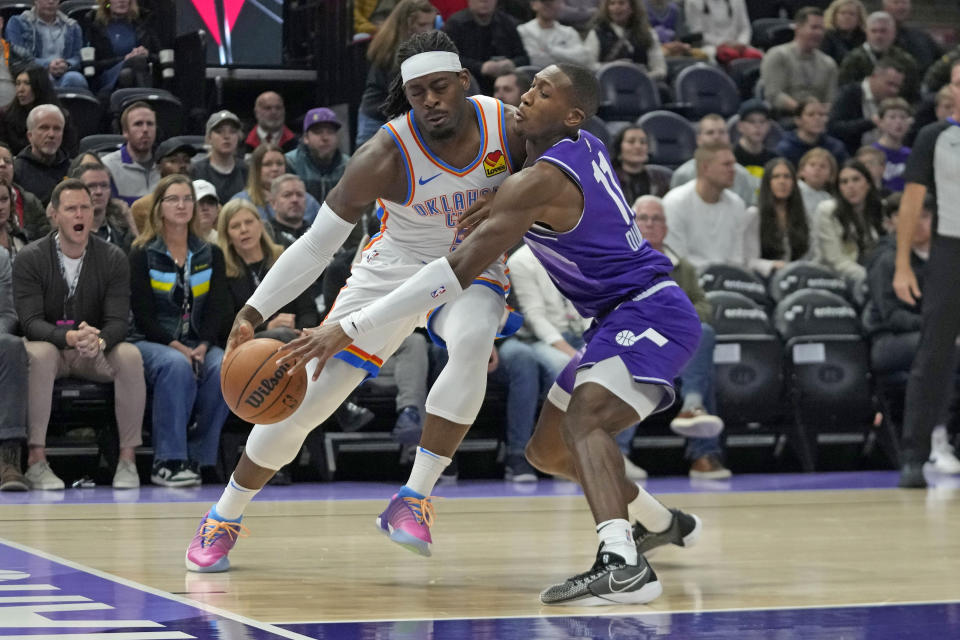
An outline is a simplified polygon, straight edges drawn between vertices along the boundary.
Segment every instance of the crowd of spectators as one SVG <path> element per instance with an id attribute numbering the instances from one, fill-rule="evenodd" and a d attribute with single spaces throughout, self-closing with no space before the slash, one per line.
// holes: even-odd
<path id="1" fill-rule="evenodd" d="M 193 486 L 214 463 L 227 410 L 219 389 L 219 370 L 230 322 L 283 250 L 306 231 L 349 159 L 340 115 L 324 106 L 288 115 L 280 85 L 247 105 L 218 105 L 206 121 L 203 146 L 186 137 L 160 138 L 157 115 L 146 101 L 128 105 L 117 121 L 124 143 L 109 154 L 79 154 L 76 128 L 56 90 L 86 88 L 107 98 L 114 88 L 151 85 L 165 41 L 149 13 L 134 0 L 103 0 L 82 25 L 59 10 L 58 0 L 35 0 L 33 7 L 8 21 L 0 77 L 0 380 L 0 490 L 64 488 L 44 454 L 54 381 L 67 376 L 114 384 L 120 452 L 113 483 L 118 489 L 140 485 L 134 456 L 149 406 L 153 483 L 172 487 Z M 517 106 L 538 69 L 555 62 L 576 62 L 598 70 L 617 60 L 639 65 L 669 99 L 673 77 L 683 58 L 732 72 L 739 59 L 756 60 L 760 79 L 731 119 L 709 112 L 696 120 L 696 151 L 677 167 L 656 165 L 656 137 L 640 124 L 608 122 L 611 159 L 644 238 L 674 262 L 674 276 L 698 308 L 704 327 L 702 346 L 684 372 L 676 422 L 720 421 L 713 384 L 713 336 L 709 304 L 697 282 L 697 270 L 714 263 L 732 263 L 768 279 L 790 262 L 805 260 L 828 266 L 856 288 L 869 286 L 882 335 L 901 349 L 889 366 L 906 367 L 920 315 L 896 306 L 890 286 L 892 219 L 912 141 L 921 125 L 958 116 L 960 48 L 945 52 L 927 32 L 910 24 L 910 0 L 883 0 L 872 12 L 859 0 L 815 2 L 792 15 L 792 37 L 758 48 L 744 0 L 476 0 L 444 1 L 355 2 L 356 33 L 369 35 L 369 72 L 359 101 L 355 145 L 366 142 L 386 119 L 379 106 L 398 74 L 393 54 L 409 35 L 441 27 L 452 37 L 478 90 Z M 589 320 L 578 316 L 522 247 L 510 255 L 516 307 L 526 316 L 526 328 L 492 350 L 489 371 L 507 388 L 506 477 L 515 481 L 537 480 L 522 454 L 550 380 L 579 348 Z M 349 272 L 363 230 L 343 248 L 320 281 L 256 330 L 258 334 L 290 341 L 297 329 L 316 325 Z M 433 354 L 423 334 L 415 333 L 397 352 L 397 440 L 417 441 Z M 729 477 L 720 438 L 687 443 L 692 477 Z M 348 402 L 336 415 L 343 428 L 354 429 L 371 420 L 369 412 Z M 920 229 L 913 250 L 921 261 L 929 243 Z M 252 112 L 255 123 L 247 127 L 234 110 Z M 628 459 L 628 471 L 638 479 L 646 473 Z M 941 454 L 950 445 L 938 430 Z"/>

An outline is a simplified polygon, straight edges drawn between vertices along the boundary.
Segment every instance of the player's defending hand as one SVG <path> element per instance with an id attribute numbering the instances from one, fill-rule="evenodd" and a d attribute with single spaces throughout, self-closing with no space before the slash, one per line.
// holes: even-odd
<path id="1" fill-rule="evenodd" d="M 490 216 L 493 198 L 492 193 L 481 197 L 462 214 L 459 219 L 455 228 L 455 231 L 461 239 L 466 237 L 481 223 Z"/>
<path id="2" fill-rule="evenodd" d="M 351 344 L 354 340 L 345 333 L 338 322 L 331 322 L 318 327 L 304 329 L 299 337 L 281 347 L 279 351 L 285 354 L 276 363 L 292 362 L 294 366 L 287 372 L 287 376 L 304 367 L 313 358 L 318 358 L 318 363 L 311 380 L 317 380 L 324 366 L 328 359 Z"/>

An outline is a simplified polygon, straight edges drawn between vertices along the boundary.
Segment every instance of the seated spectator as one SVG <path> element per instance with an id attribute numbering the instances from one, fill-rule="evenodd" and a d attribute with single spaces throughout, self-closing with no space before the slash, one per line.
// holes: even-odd
<path id="1" fill-rule="evenodd" d="M 758 179 L 762 178 L 765 165 L 777 155 L 766 147 L 766 140 L 771 128 L 770 109 L 765 101 L 757 99 L 749 99 L 742 103 L 738 112 L 737 128 L 739 133 L 739 138 L 734 150 L 735 157 L 739 165 L 744 167 L 751 175 Z"/>
<path id="2" fill-rule="evenodd" d="M 830 114 L 829 125 L 830 132 L 845 144 L 848 152 L 852 154 L 860 146 L 873 143 L 878 137 L 876 118 L 879 113 L 879 105 L 885 100 L 899 95 L 904 81 L 904 73 L 892 59 L 881 59 L 874 67 L 870 75 L 859 83 L 848 84 L 842 88 Z"/>
<path id="3" fill-rule="evenodd" d="M 923 77 L 923 87 L 927 93 L 935 93 L 939 91 L 950 84 L 951 70 L 955 62 L 960 59 L 960 44 L 942 56 L 932 66 L 928 68 Z"/>
<path id="4" fill-rule="evenodd" d="M 871 304 L 867 324 L 872 335 L 871 354 L 871 367 L 874 374 L 908 373 L 919 347 L 922 324 L 922 298 L 918 297 L 918 305 L 908 305 L 897 296 L 892 286 L 896 259 L 896 244 L 892 241 L 879 246 L 868 266 L 868 279 Z M 912 249 L 910 253 L 910 264 L 922 294 L 930 250 L 935 203 L 932 195 L 927 194 L 912 239 Z M 953 474 L 960 473 L 960 463 L 950 445 L 946 426 L 942 423 L 934 428 L 931 438 L 931 462 L 937 471 Z M 950 423 L 958 424 L 957 405 L 955 400 L 951 409 Z M 899 205 L 899 196 L 894 196 L 893 217 Z"/>
<path id="5" fill-rule="evenodd" d="M 729 133 L 724 118 L 716 114 L 707 114 L 697 124 L 697 144 L 698 148 L 705 145 L 730 143 Z M 755 200 L 759 181 L 742 166 L 735 163 L 735 176 L 732 189 L 745 203 L 752 204 Z M 670 186 L 674 188 L 692 181 L 697 177 L 697 165 L 695 159 L 691 159 L 676 169 L 671 177 Z"/>
<path id="6" fill-rule="evenodd" d="M 31 53 L 34 63 L 47 70 L 55 87 L 85 88 L 89 87 L 81 69 L 81 48 L 84 43 L 83 33 L 79 24 L 59 10 L 60 0 L 34 0 L 34 7 L 11 18 L 6 30 L 6 36 L 10 43 Z"/>
<path id="7" fill-rule="evenodd" d="M 800 101 L 795 114 L 796 129 L 785 133 L 776 147 L 776 154 L 786 158 L 797 165 L 804 154 L 814 148 L 820 147 L 828 150 L 835 158 L 838 164 L 844 162 L 849 156 L 844 144 L 839 140 L 826 133 L 828 118 L 828 105 L 821 103 L 816 97 L 807 97 Z"/>
<path id="8" fill-rule="evenodd" d="M 33 58 L 29 51 L 4 39 L 0 38 L 0 47 L 9 53 L 0 59 L 0 105 L 6 105 L 14 99 L 16 91 L 14 82 L 17 75 L 29 66 L 34 66 Z M 0 33 L 2 33 L 4 21 L 0 15 Z"/>
<path id="9" fill-rule="evenodd" d="M 95 236 L 122 249 L 125 254 L 129 253 L 133 238 L 127 231 L 114 224 L 112 220 L 123 217 L 122 212 L 116 210 L 120 207 L 111 199 L 111 176 L 107 168 L 102 164 L 87 163 L 81 165 L 75 170 L 71 172 L 70 177 L 79 180 L 86 188 L 89 193 L 94 212 L 92 231 Z"/>
<path id="10" fill-rule="evenodd" d="M 624 59 L 643 65 L 651 78 L 658 80 L 665 78 L 667 73 L 666 63 L 657 34 L 650 25 L 643 0 L 603 0 L 596 14 L 593 27 L 586 37 L 584 43 L 590 54 L 589 59 L 601 63 Z"/>
<path id="11" fill-rule="evenodd" d="M 270 186 L 273 180 L 287 172 L 286 161 L 284 154 L 279 148 L 271 144 L 262 144 L 250 155 L 248 173 L 247 188 L 243 191 L 234 195 L 232 199 L 243 199 L 253 203 L 262 219 L 266 222 L 274 218 L 274 212 L 270 205 Z M 306 211 L 304 217 L 308 224 L 312 222 L 319 211 L 320 205 L 313 196 L 308 193 L 306 197 Z"/>
<path id="12" fill-rule="evenodd" d="M 794 114 L 801 99 L 811 96 L 823 103 L 832 103 L 837 92 L 837 63 L 819 49 L 824 37 L 824 19 L 821 10 L 813 7 L 804 7 L 795 16 L 795 36 L 792 42 L 772 47 L 763 57 L 760 80 L 764 94 L 778 114 Z"/>
<path id="13" fill-rule="evenodd" d="M 557 22 L 560 10 L 560 0 L 532 0 L 531 5 L 536 15 L 534 19 L 520 25 L 517 29 L 526 52 L 530 59 L 530 64 L 543 68 L 552 64 L 566 62 L 593 66 L 597 61 L 591 55 L 590 51 L 584 44 L 576 30 Z"/>
<path id="14" fill-rule="evenodd" d="M 951 87 L 948 85 L 940 88 L 937 92 L 935 98 L 935 113 L 937 121 L 944 121 L 951 116 L 955 109 L 955 101 Z"/>
<path id="15" fill-rule="evenodd" d="M 645 0 L 645 6 L 651 26 L 656 32 L 663 51 L 666 56 L 677 57 L 683 57 L 693 55 L 691 45 L 681 40 L 689 35 L 684 18 L 682 3 L 671 0 Z"/>
<path id="16" fill-rule="evenodd" d="M 26 245 L 28 240 L 25 233 L 21 230 L 13 213 L 14 198 L 13 189 L 8 183 L 0 182 L 0 249 L 4 249 L 11 262 L 15 260 L 17 255 Z"/>
<path id="17" fill-rule="evenodd" d="M 4 143 L 0 142 L 0 182 L 6 183 L 12 187 L 13 201 L 11 216 L 18 228 L 24 232 L 28 241 L 35 240 L 47 234 L 50 229 L 50 222 L 40 201 L 32 194 L 24 190 L 14 182 L 14 159 L 11 150 Z"/>
<path id="18" fill-rule="evenodd" d="M 911 150 L 902 143 L 912 124 L 913 110 L 904 98 L 888 98 L 881 103 L 877 120 L 877 126 L 881 134 L 879 140 L 872 145 L 883 152 L 886 158 L 885 167 L 883 175 L 883 188 L 893 192 L 902 192 L 905 186 L 904 173 Z"/>
<path id="19" fill-rule="evenodd" d="M 514 69 L 531 63 L 518 31 L 518 21 L 497 7 L 497 0 L 468 0 L 467 8 L 451 15 L 444 25 L 444 30 L 456 44 L 463 65 L 477 81 L 483 93 L 489 95 L 492 91 L 493 82 L 496 77 Z"/>
<path id="20" fill-rule="evenodd" d="M 177 174 L 189 176 L 191 160 L 200 151 L 182 136 L 176 136 L 167 139 L 158 146 L 154 155 L 157 169 L 161 178 L 171 175 Z M 152 206 L 152 190 L 130 204 L 129 208 L 137 229 L 143 229 Z"/>
<path id="21" fill-rule="evenodd" d="M 723 143 L 712 143 L 698 147 L 695 156 L 697 179 L 669 191 L 663 199 L 669 231 L 667 239 L 672 249 L 699 268 L 713 262 L 730 263 L 748 267 L 759 257 L 759 241 L 756 216 L 748 211 L 742 199 L 730 189 L 734 180 L 736 163 L 730 145 Z"/>
<path id="22" fill-rule="evenodd" d="M 742 58 L 762 58 L 762 52 L 749 46 L 752 34 L 750 21 L 744 0 L 685 0 L 684 11 L 687 27 L 690 33 L 703 33 L 703 51 L 718 63 L 724 65 L 735 59 Z"/>
<path id="23" fill-rule="evenodd" d="M 825 30 L 824 39 L 820 47 L 822 51 L 832 58 L 839 65 L 849 52 L 862 45 L 866 39 L 865 29 L 867 17 L 867 12 L 861 0 L 833 0 L 824 14 L 824 22 Z"/>
<path id="24" fill-rule="evenodd" d="M 129 204 L 151 192 L 161 178 L 159 170 L 154 161 L 153 148 L 157 133 L 156 116 L 154 111 L 146 102 L 138 101 L 125 108 L 120 117 L 121 129 L 125 142 L 120 149 L 103 156 L 102 161 L 110 172 L 113 182 L 114 195 Z"/>
<path id="25" fill-rule="evenodd" d="M 910 0 L 883 0 L 882 5 L 883 10 L 891 15 L 896 24 L 896 37 L 895 44 L 914 58 L 920 69 L 928 69 L 942 54 L 940 47 L 926 30 L 907 26 L 912 8 Z"/>
<path id="26" fill-rule="evenodd" d="M 285 105 L 283 99 L 277 92 L 267 91 L 255 98 L 254 113 L 256 124 L 250 131 L 244 140 L 244 153 L 252 153 L 261 143 L 267 143 L 278 147 L 285 152 L 294 149 L 298 143 L 295 135 L 285 124 Z"/>
<path id="27" fill-rule="evenodd" d="M 4 253 L 0 251 L 0 491 L 25 491 L 29 489 L 29 484 L 24 476 L 21 461 L 23 446 L 27 438 L 27 396 L 28 362 L 23 340 L 14 334 L 18 324 L 13 298 L 11 259 Z"/>
<path id="28" fill-rule="evenodd" d="M 218 244 L 224 256 L 226 277 L 232 299 L 231 316 L 235 315 L 246 303 L 284 249 L 272 241 L 264 229 L 263 222 L 250 202 L 243 200 L 232 200 L 223 207 L 217 227 Z M 320 321 L 313 299 L 304 292 L 256 329 L 256 337 L 268 337 L 288 342 L 298 335 L 296 330 L 319 325 Z"/>
<path id="29" fill-rule="evenodd" d="M 46 458 L 46 435 L 51 413 L 54 381 L 67 376 L 114 384 L 116 422 L 119 433 L 120 458 L 113 480 L 113 488 L 123 489 L 139 487 L 139 478 L 135 463 L 135 448 L 140 445 L 146 394 L 141 357 L 135 348 L 124 340 L 127 334 L 130 303 L 130 274 L 125 255 L 120 249 L 91 235 L 93 228 L 93 208 L 89 192 L 79 180 L 69 179 L 57 185 L 50 197 L 56 231 L 27 247 L 15 263 L 13 278 L 15 305 L 27 341 L 26 348 L 29 359 L 29 447 L 27 479 L 33 489 L 62 490 L 65 484 L 51 469 Z"/>
<path id="30" fill-rule="evenodd" d="M 854 158 L 863 164 L 867 168 L 871 175 L 874 186 L 882 199 L 890 195 L 892 192 L 883 186 L 883 180 L 886 167 L 886 154 L 875 146 L 863 146 L 855 153 Z"/>
<path id="31" fill-rule="evenodd" d="M 806 212 L 793 165 L 785 158 L 775 158 L 766 165 L 759 193 L 757 206 L 752 208 L 759 221 L 760 260 L 754 263 L 755 269 L 766 277 L 789 262 L 799 260 L 815 261 L 817 257 L 813 217 Z"/>
<path id="32" fill-rule="evenodd" d="M 921 72 L 914 58 L 908 53 L 894 45 L 896 34 L 896 26 L 892 17 L 887 12 L 874 12 L 867 17 L 866 41 L 862 46 L 853 50 L 845 57 L 840 66 L 838 82 L 841 86 L 851 83 L 858 83 L 871 74 L 875 63 L 882 58 L 890 58 L 905 73 L 904 96 L 911 100 L 919 98 Z"/>
<path id="33" fill-rule="evenodd" d="M 223 255 L 219 248 L 202 240 L 192 232 L 195 214 L 195 195 L 189 178 L 173 174 L 161 180 L 153 192 L 154 204 L 145 228 L 135 241 L 130 255 L 131 303 L 135 325 L 133 340 L 142 355 L 147 383 L 158 400 L 152 403 L 154 461 L 151 474 L 153 484 L 171 487 L 195 486 L 201 483 L 199 468 L 216 464 L 221 428 L 229 412 L 220 392 L 220 366 L 224 355 L 220 344 L 233 317 Z M 196 416 L 195 428 L 188 430 L 192 416 Z"/>
<path id="34" fill-rule="evenodd" d="M 525 73 L 516 71 L 512 71 L 498 76 L 494 82 L 494 91 L 493 96 L 506 104 L 514 106 L 519 106 L 521 96 L 529 90 L 532 82 L 530 77 Z"/>
<path id="35" fill-rule="evenodd" d="M 876 245 L 877 241 L 884 233 L 882 203 L 873 183 L 869 170 L 856 160 L 850 160 L 843 164 L 838 181 L 838 197 L 824 202 L 818 206 L 816 223 L 818 250 L 821 262 L 834 270 L 856 286 L 860 285 L 866 278 L 865 262 Z"/>
<path id="36" fill-rule="evenodd" d="M 192 184 L 194 189 L 196 210 L 193 232 L 197 237 L 211 244 L 218 244 L 218 222 L 221 209 L 221 203 L 213 185 L 205 180 L 194 180 Z"/>
<path id="37" fill-rule="evenodd" d="M 333 111 L 327 108 L 314 108 L 307 112 L 303 124 L 303 136 L 298 147 L 285 155 L 289 167 L 304 183 L 308 192 L 314 197 L 316 201 L 322 203 L 331 189 L 337 184 L 342 176 L 349 156 L 339 150 L 338 132 L 342 125 Z"/>
<path id="38" fill-rule="evenodd" d="M 387 98 L 389 86 L 399 72 L 395 59 L 398 46 L 414 34 L 427 32 L 434 29 L 438 10 L 427 0 L 400 0 L 374 36 L 367 50 L 367 55 L 370 65 L 357 115 L 357 131 L 356 146 L 358 147 L 372 137 L 387 120 L 380 108 Z M 293 149 L 284 149 L 285 153 Z"/>
<path id="39" fill-rule="evenodd" d="M 809 151 L 802 156 L 798 165 L 797 173 L 799 187 L 808 219 L 816 221 L 817 217 L 816 210 L 820 203 L 832 199 L 835 189 L 838 170 L 837 162 L 833 155 L 825 149 L 816 148 Z"/>
<path id="40" fill-rule="evenodd" d="M 708 425 L 715 425 L 722 429 L 723 423 L 717 413 L 715 393 L 715 378 L 713 357 L 715 338 L 715 332 L 707 322 L 711 314 L 711 306 L 699 284 L 696 268 L 670 245 L 664 243 L 665 238 L 671 231 L 667 224 L 663 201 L 654 196 L 643 196 L 635 202 L 636 221 L 644 238 L 651 247 L 667 256 L 674 265 L 670 275 L 690 298 L 701 320 L 702 333 L 699 345 L 688 363 L 680 372 L 682 400 L 681 410 L 671 423 L 671 428 L 681 435 L 694 426 L 704 428 Z M 720 479 L 730 477 L 732 473 L 722 464 L 722 449 L 719 436 L 708 438 L 687 438 L 686 457 L 691 462 L 690 477 L 700 479 Z"/>
<path id="41" fill-rule="evenodd" d="M 614 170 L 618 178 L 627 201 L 631 202 L 646 194 L 661 196 L 670 190 L 670 172 L 665 168 L 647 165 L 649 158 L 649 143 L 647 133 L 639 126 L 631 125 L 620 131 L 611 146 L 611 158 Z"/>
<path id="42" fill-rule="evenodd" d="M 4 107 L 0 123 L 0 140 L 5 141 L 16 155 L 30 144 L 27 138 L 27 116 L 34 107 L 43 104 L 51 104 L 60 107 L 66 120 L 63 135 L 63 146 L 68 155 L 73 156 L 78 146 L 77 132 L 69 116 L 64 110 L 46 71 L 39 67 L 32 65 L 17 73 L 15 80 L 15 97 Z"/>
<path id="43" fill-rule="evenodd" d="M 160 47 L 160 40 L 155 25 L 141 16 L 137 0 L 97 0 L 97 8 L 93 22 L 89 26 L 87 40 L 95 50 L 94 68 L 96 74 L 94 84 L 95 89 L 102 94 L 108 95 L 115 88 L 152 86 L 148 62 L 157 57 Z"/>
<path id="44" fill-rule="evenodd" d="M 304 182 L 295 174 L 284 174 L 272 180 L 269 203 L 274 211 L 274 217 L 269 222 L 271 233 L 274 239 L 284 247 L 288 247 L 307 231 L 310 225 L 305 219 L 306 193 Z"/>
<path id="45" fill-rule="evenodd" d="M 14 181 L 33 194 L 45 205 L 49 200 L 54 187 L 67 175 L 70 163 L 69 157 L 61 146 L 65 119 L 62 110 L 54 105 L 40 105 L 33 108 L 27 118 L 27 136 L 31 143 L 16 156 L 14 164 Z"/>
<path id="46" fill-rule="evenodd" d="M 247 181 L 247 166 L 238 160 L 237 153 L 241 123 L 238 117 L 230 111 L 222 110 L 212 114 L 208 119 L 206 125 L 206 142 L 210 149 L 209 155 L 199 160 L 194 160 L 191 167 L 191 178 L 207 180 L 215 186 L 220 201 L 225 202 L 236 193 L 242 191 Z"/>

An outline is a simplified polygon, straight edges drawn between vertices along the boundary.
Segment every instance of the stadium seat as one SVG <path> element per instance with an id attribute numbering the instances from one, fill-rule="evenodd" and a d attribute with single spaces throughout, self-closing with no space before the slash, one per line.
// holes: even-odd
<path id="1" fill-rule="evenodd" d="M 90 91 L 79 89 L 59 88 L 55 91 L 63 107 L 69 112 L 73 126 L 76 128 L 78 137 L 82 138 L 99 132 L 101 128 L 102 115 L 101 104 Z"/>
<path id="2" fill-rule="evenodd" d="M 698 59 L 691 57 L 666 57 L 667 71 L 666 81 L 672 85 L 679 73 L 683 70 L 700 62 Z"/>
<path id="3" fill-rule="evenodd" d="M 659 110 L 645 114 L 636 121 L 646 132 L 650 140 L 650 160 L 655 163 L 675 169 L 692 157 L 696 149 L 696 131 L 691 123 L 681 116 L 669 111 Z"/>
<path id="4" fill-rule="evenodd" d="M 757 19 L 752 22 L 752 33 L 751 44 L 755 47 L 765 51 L 776 44 L 772 36 L 774 31 L 781 30 L 786 26 L 792 33 L 793 28 L 791 20 L 787 18 L 770 17 Z"/>
<path id="5" fill-rule="evenodd" d="M 816 434 L 815 443 L 863 443 L 865 451 L 876 439 L 872 425 L 874 406 L 872 400 L 868 342 L 862 337 L 859 314 L 847 300 L 826 290 L 800 289 L 783 298 L 776 307 L 774 316 L 776 328 L 785 342 L 785 355 L 795 420 L 807 433 Z M 814 470 L 816 463 L 815 447 L 811 447 L 803 463 L 806 470 Z M 881 431 L 879 437 L 890 437 L 889 433 Z"/>
<path id="6" fill-rule="evenodd" d="M 734 83 L 738 89 L 741 100 L 746 100 L 754 97 L 756 86 L 760 78 L 760 68 L 763 60 L 752 58 L 742 58 L 733 60 L 727 65 L 727 71 Z"/>
<path id="7" fill-rule="evenodd" d="M 80 25 L 84 34 L 88 33 L 89 26 L 92 24 L 98 4 L 95 0 L 66 0 L 60 3 L 59 10 L 69 17 L 77 21 Z"/>
<path id="8" fill-rule="evenodd" d="M 86 136 L 80 140 L 79 145 L 78 153 L 90 152 L 100 156 L 118 149 L 125 143 L 124 136 L 117 134 L 97 134 Z"/>
<path id="9" fill-rule="evenodd" d="M 183 126 L 183 107 L 179 99 L 166 90 L 153 88 L 124 88 L 115 90 L 110 97 L 110 111 L 115 121 L 114 126 L 115 131 L 120 131 L 119 118 L 123 110 L 132 103 L 139 101 L 145 102 L 153 108 L 157 115 L 157 142 L 181 133 Z"/>
<path id="10" fill-rule="evenodd" d="M 762 307 L 769 308 L 771 304 L 763 281 L 751 271 L 743 267 L 725 263 L 713 263 L 701 268 L 699 281 L 700 285 L 706 292 L 715 291 L 730 291 L 742 294 L 749 298 Z"/>
<path id="11" fill-rule="evenodd" d="M 609 149 L 612 138 L 608 130 L 606 125 L 602 119 L 595 115 L 584 122 L 581 129 L 588 131 L 599 139 Z"/>
<path id="12" fill-rule="evenodd" d="M 853 301 L 851 291 L 846 280 L 828 267 L 817 263 L 806 261 L 795 261 L 788 264 L 776 271 L 770 280 L 768 289 L 771 298 L 776 303 L 797 290 L 804 289 L 811 289 L 828 291 L 841 297 L 849 302 Z"/>
<path id="13" fill-rule="evenodd" d="M 737 112 L 741 102 L 738 88 L 726 73 L 715 67 L 705 64 L 698 64 L 686 68 L 680 72 L 675 81 L 674 86 L 677 102 L 685 105 L 691 118 L 697 118 L 716 112 L 726 118 Z"/>
<path id="14" fill-rule="evenodd" d="M 639 65 L 626 61 L 616 61 L 602 65 L 597 74 L 601 97 L 598 115 L 605 120 L 633 120 L 645 113 L 658 109 L 660 105 L 659 89 L 656 84 Z"/>
<path id="15" fill-rule="evenodd" d="M 0 18 L 2 18 L 4 25 L 8 24 L 11 18 L 22 13 L 27 10 L 33 8 L 33 3 L 20 0 L 0 0 Z"/>
<path id="16" fill-rule="evenodd" d="M 764 141 L 764 147 L 773 152 L 785 133 L 783 128 L 775 119 L 770 119 L 770 130 Z M 727 120 L 727 125 L 728 131 L 732 145 L 737 145 L 740 135 L 737 125 L 739 121 L 739 115 L 735 114 Z"/>

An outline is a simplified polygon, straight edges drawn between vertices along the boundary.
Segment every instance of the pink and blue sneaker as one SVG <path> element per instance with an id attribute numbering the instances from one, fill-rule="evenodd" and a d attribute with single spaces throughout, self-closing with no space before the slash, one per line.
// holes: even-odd
<path id="1" fill-rule="evenodd" d="M 187 550 L 185 561 L 186 567 L 189 571 L 205 573 L 222 572 L 229 570 L 229 563 L 228 554 L 235 544 L 238 537 L 245 537 L 250 534 L 246 527 L 240 524 L 241 518 L 234 520 L 221 519 L 213 507 L 202 517 L 200 524 Z"/>
<path id="2" fill-rule="evenodd" d="M 394 542 L 417 554 L 429 557 L 431 553 L 432 538 L 430 532 L 435 516 L 432 496 L 424 496 L 404 486 L 392 498 L 384 512 L 377 519 L 377 527 Z"/>

